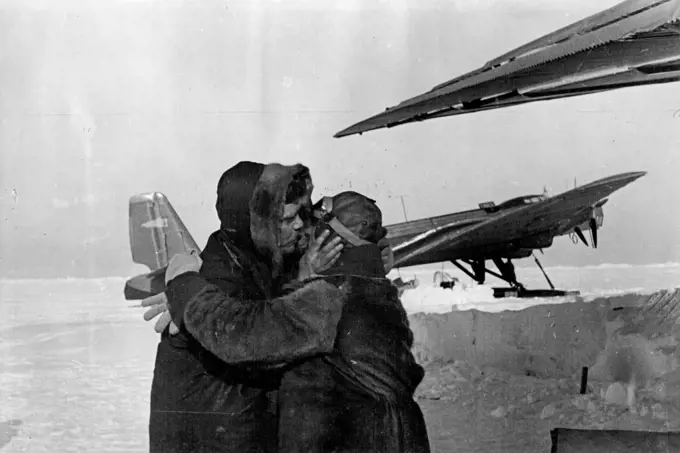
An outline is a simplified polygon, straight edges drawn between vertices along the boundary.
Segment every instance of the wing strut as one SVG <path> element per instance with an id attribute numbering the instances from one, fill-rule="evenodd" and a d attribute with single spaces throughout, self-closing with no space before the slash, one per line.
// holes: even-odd
<path id="1" fill-rule="evenodd" d="M 551 281 L 544 270 L 540 262 L 536 256 L 532 253 L 532 257 L 533 257 L 536 263 L 546 279 L 551 289 L 554 290 L 555 288 Z"/>
<path id="2" fill-rule="evenodd" d="M 467 259 L 463 259 L 462 261 L 469 265 L 474 271 L 474 273 L 465 267 L 456 260 L 452 260 L 451 263 L 453 264 L 475 281 L 480 284 L 484 284 L 485 278 L 485 274 L 487 273 L 518 287 L 523 287 L 514 277 L 514 271 L 504 274 L 496 272 L 484 266 L 484 261 L 475 261 Z M 501 261 L 501 267 L 508 270 L 512 269 L 514 267 L 509 260 L 506 264 Z"/>
<path id="3" fill-rule="evenodd" d="M 478 283 L 483 284 L 483 278 L 481 282 L 480 279 L 474 274 L 469 270 L 463 266 L 457 261 L 459 260 L 451 260 L 452 265 L 453 264 L 467 275 Z"/>

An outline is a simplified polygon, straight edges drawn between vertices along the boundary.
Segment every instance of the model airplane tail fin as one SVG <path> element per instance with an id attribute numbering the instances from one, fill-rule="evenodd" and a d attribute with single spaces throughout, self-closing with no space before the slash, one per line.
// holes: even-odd
<path id="1" fill-rule="evenodd" d="M 133 262 L 146 265 L 152 272 L 135 277 L 126 282 L 125 293 L 126 299 L 142 299 L 161 292 L 165 289 L 164 280 L 165 270 L 170 260 L 174 255 L 188 252 L 192 250 L 201 251 L 167 198 L 162 193 L 154 192 L 135 195 L 130 198 L 129 205 L 129 224 L 130 246 Z"/>

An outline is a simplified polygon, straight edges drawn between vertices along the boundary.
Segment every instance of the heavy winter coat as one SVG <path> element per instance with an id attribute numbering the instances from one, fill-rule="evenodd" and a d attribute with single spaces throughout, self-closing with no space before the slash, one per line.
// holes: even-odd
<path id="1" fill-rule="evenodd" d="M 343 252 L 340 262 L 327 272 L 334 275 L 323 278 L 339 284 L 346 280 L 348 296 L 338 328 L 335 351 L 332 355 L 308 360 L 286 372 L 279 391 L 280 418 L 279 429 L 279 449 L 280 453 L 309 452 L 343 452 L 426 453 L 430 452 L 427 431 L 421 410 L 413 398 L 414 391 L 424 377 L 424 369 L 416 363 L 411 351 L 413 336 L 406 313 L 397 295 L 397 290 L 384 276 L 384 269 L 379 249 L 374 245 L 357 247 Z"/>
<path id="2" fill-rule="evenodd" d="M 150 434 L 150 452 L 276 452 L 277 422 L 273 395 L 279 384 L 282 365 L 332 350 L 344 297 L 342 292 L 327 282 L 312 282 L 282 297 L 273 298 L 279 292 L 276 275 L 280 275 L 284 260 L 276 246 L 279 224 L 286 188 L 293 175 L 301 166 L 288 167 L 269 165 L 262 172 L 238 166 L 224 189 L 232 195 L 221 198 L 222 229 L 211 235 L 202 254 L 203 264 L 200 272 L 181 275 L 169 283 L 167 290 L 169 310 L 181 333 L 173 336 L 164 331 L 158 348 L 151 395 Z"/>

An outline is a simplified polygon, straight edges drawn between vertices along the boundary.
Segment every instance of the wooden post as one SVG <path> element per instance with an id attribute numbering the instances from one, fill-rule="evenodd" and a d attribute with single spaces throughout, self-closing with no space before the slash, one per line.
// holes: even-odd
<path id="1" fill-rule="evenodd" d="M 588 369 L 588 367 L 583 367 L 582 369 L 581 382 L 580 390 L 580 394 L 586 394 L 587 390 Z"/>

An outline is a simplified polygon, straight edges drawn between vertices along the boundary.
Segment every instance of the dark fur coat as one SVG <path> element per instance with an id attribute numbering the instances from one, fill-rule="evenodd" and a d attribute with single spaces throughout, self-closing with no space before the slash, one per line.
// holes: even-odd
<path id="1" fill-rule="evenodd" d="M 283 379 L 279 393 L 280 418 L 279 451 L 283 453 L 306 452 L 342 452 L 429 453 L 429 442 L 423 414 L 412 396 L 425 375 L 423 368 L 416 363 L 411 351 L 413 336 L 406 313 L 397 294 L 397 290 L 385 276 L 379 249 L 375 246 L 360 246 L 345 252 L 342 258 L 324 279 L 343 286 L 349 294 L 338 327 L 338 333 L 333 354 L 305 361 L 288 370 Z"/>

